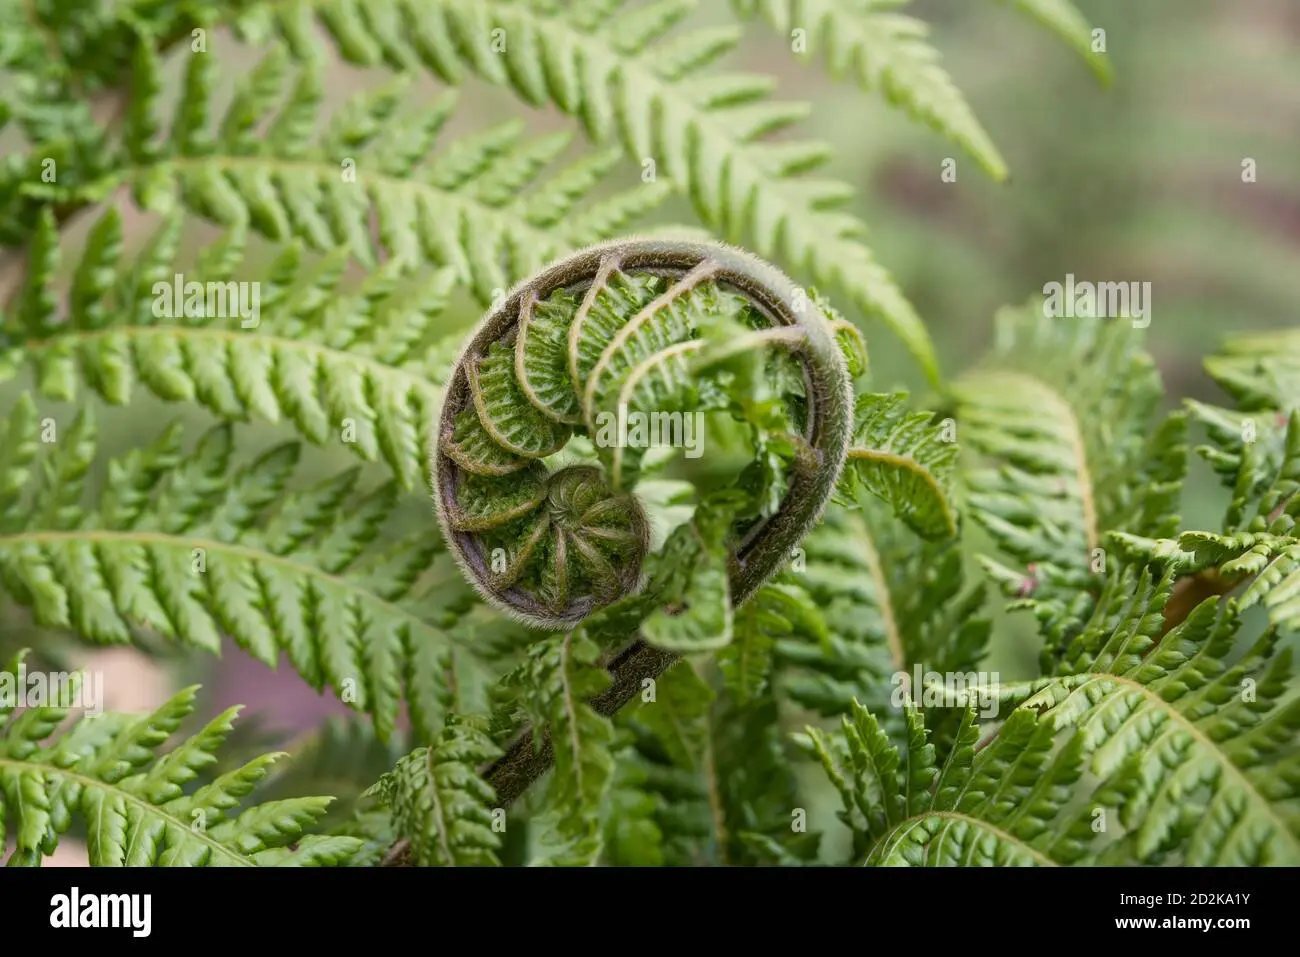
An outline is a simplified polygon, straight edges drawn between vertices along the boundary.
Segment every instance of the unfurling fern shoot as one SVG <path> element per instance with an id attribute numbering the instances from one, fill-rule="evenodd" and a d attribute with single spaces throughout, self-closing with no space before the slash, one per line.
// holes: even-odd
<path id="1" fill-rule="evenodd" d="M 433 464 L 439 518 L 447 540 L 469 578 L 488 602 L 531 624 L 552 629 L 572 628 L 595 610 L 639 589 L 650 538 L 650 524 L 634 490 L 646 451 L 609 426 L 636 417 L 730 412 L 767 438 L 779 437 L 787 461 L 779 505 L 749 519 L 738 517 L 729 537 L 730 601 L 739 605 L 777 569 L 825 507 L 843 467 L 852 431 L 853 393 L 849 370 L 832 322 L 820 306 L 777 269 L 744 251 L 718 244 L 632 238 L 598 245 L 557 262 L 516 286 L 473 332 L 448 382 Z M 545 464 L 576 435 L 591 439 L 597 462 L 552 469 Z M 758 375 L 746 374 L 747 363 L 758 363 Z"/>

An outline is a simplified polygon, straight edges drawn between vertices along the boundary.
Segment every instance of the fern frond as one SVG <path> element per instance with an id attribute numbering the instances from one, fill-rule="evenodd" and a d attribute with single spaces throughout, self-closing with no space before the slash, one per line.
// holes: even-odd
<path id="1" fill-rule="evenodd" d="M 616 753 L 614 777 L 606 802 L 602 826 L 602 864 L 613 866 L 651 867 L 665 865 L 664 845 L 665 835 L 657 817 L 664 810 L 664 800 L 649 789 L 649 773 L 633 747 L 623 747 Z"/>
<path id="2" fill-rule="evenodd" d="M 733 641 L 721 651 L 718 658 L 729 691 L 741 706 L 753 704 L 768 692 L 775 665 L 776 646 L 779 641 L 804 641 L 811 645 L 822 645 L 831 639 L 822 611 L 805 590 L 791 583 L 772 583 L 764 586 L 736 611 Z"/>
<path id="3" fill-rule="evenodd" d="M 551 104 L 579 120 L 595 143 L 619 141 L 628 157 L 672 182 L 719 238 L 746 243 L 766 258 L 780 260 L 821 286 L 834 288 L 863 312 L 885 323 L 907 346 L 933 382 L 939 377 L 931 340 L 916 312 L 862 241 L 864 226 L 843 208 L 852 191 L 844 182 L 802 176 L 825 165 L 831 155 L 827 145 L 806 141 L 770 142 L 762 137 L 787 128 L 807 113 L 806 107 L 768 101 L 774 81 L 763 75 L 713 72 L 710 68 L 735 47 L 743 31 L 738 27 L 707 28 L 668 37 L 668 33 L 697 7 L 695 0 L 662 0 L 627 11 L 626 0 L 585 0 L 572 8 L 544 0 L 485 0 L 472 4 L 451 0 L 319 0 L 282 7 L 263 4 L 237 21 L 244 37 L 256 41 L 279 33 L 300 58 L 316 55 L 310 25 L 314 14 L 348 62 L 405 69 L 418 62 L 448 83 L 459 83 L 467 72 L 512 89 L 530 105 Z"/>
<path id="4" fill-rule="evenodd" d="M 364 795 L 378 797 L 389 810 L 397 834 L 409 840 L 415 866 L 499 866 L 500 832 L 504 830 L 504 820 L 497 822 L 492 788 L 478 776 L 477 767 L 501 754 L 477 724 L 449 715 L 437 744 L 419 748 L 403 758 Z"/>
<path id="5" fill-rule="evenodd" d="M 973 710 L 965 712 L 955 747 L 943 763 L 937 762 L 922 719 L 909 701 L 907 708 L 908 735 L 904 748 L 893 747 L 872 714 L 855 701 L 852 718 L 844 717 L 840 734 L 832 739 L 812 728 L 807 736 L 846 806 L 841 819 L 853 830 L 855 861 L 872 866 L 1045 866 L 1082 860 L 1091 832 L 1070 803 L 1083 766 L 1083 735 L 1074 735 L 1064 747 L 1054 750 L 1055 726 L 1030 710 L 1014 710 L 990 746 L 976 750 L 978 731 Z"/>
<path id="6" fill-rule="evenodd" d="M 1079 641 L 1079 659 L 1089 661 L 1089 671 L 1052 682 L 1022 706 L 1044 711 L 1060 726 L 1076 727 L 1087 743 L 1089 771 L 1103 781 L 1117 802 L 1121 821 L 1130 831 L 1132 851 L 1140 863 L 1197 866 L 1295 865 L 1300 859 L 1300 701 L 1286 694 L 1291 671 L 1289 649 L 1278 651 L 1276 633 L 1266 632 L 1236 665 L 1226 663 L 1240 627 L 1240 605 L 1233 598 L 1202 601 L 1183 622 L 1158 639 L 1161 610 L 1170 590 L 1170 575 L 1155 578 L 1146 571 L 1115 591 L 1128 593 L 1123 611 L 1095 624 Z"/>
<path id="7" fill-rule="evenodd" d="M 94 457 L 94 422 L 87 407 L 61 433 L 40 467 L 44 478 L 18 490 L 0 525 L 0 583 L 17 602 L 31 608 L 40 626 L 69 629 L 95 643 L 127 643 L 138 628 L 217 654 L 222 635 L 228 635 L 256 659 L 274 668 L 283 652 L 308 683 L 319 691 L 328 683 L 356 710 L 372 715 L 381 738 L 393 732 L 403 689 L 416 719 L 436 720 L 444 708 L 429 685 L 441 677 L 436 657 L 457 650 L 447 630 L 473 600 L 449 558 L 436 567 L 442 540 L 425 529 L 388 545 L 379 538 L 400 500 L 395 482 L 367 492 L 358 486 L 359 468 L 346 471 L 296 493 L 286 491 L 302 448 L 294 442 L 274 447 L 240 468 L 232 463 L 234 428 L 228 424 L 209 430 L 189 454 L 182 449 L 180 430 L 173 425 L 153 443 L 109 464 L 110 483 L 95 502 L 83 501 L 86 471 Z M 8 433 L 24 451 L 18 466 L 32 470 L 39 422 L 31 398 L 25 396 L 9 420 Z"/>
<path id="8" fill-rule="evenodd" d="M 1033 608 L 1044 625 L 1049 645 L 1062 641 L 1062 630 L 1086 615 L 1097 594 L 1106 565 L 1105 534 L 1111 530 L 1164 537 L 1176 531 L 1180 489 L 1186 470 L 1186 419 L 1178 414 L 1154 425 L 1161 385 L 1152 360 L 1142 351 L 1135 330 L 1122 320 L 1053 319 L 1033 304 L 998 313 L 998 346 L 986 366 L 962 377 L 953 388 L 958 405 L 959 441 L 986 459 L 982 466 L 964 463 L 970 491 L 966 506 L 1002 552 L 1024 564 L 1014 569 L 988 557 L 981 562 L 1008 595 Z"/>
<path id="9" fill-rule="evenodd" d="M 1237 409 L 1229 410 L 1190 400 L 1186 404 L 1192 416 L 1204 426 L 1212 444 L 1196 449 L 1231 487 L 1241 482 L 1243 447 L 1249 444 L 1256 469 L 1268 474 L 1280 465 L 1289 418 L 1300 405 L 1300 335 L 1288 330 L 1235 337 L 1227 341 L 1217 354 L 1205 360 L 1206 371 L 1235 402 Z"/>
<path id="10" fill-rule="evenodd" d="M 209 129 L 217 64 L 212 56 L 190 56 L 170 131 L 159 137 L 160 62 L 149 47 L 141 47 L 134 69 L 135 87 L 122 142 L 130 160 L 119 177 L 144 208 L 165 212 L 178 205 L 227 226 L 247 224 L 272 240 L 298 239 L 317 251 L 345 246 L 366 266 L 384 259 L 448 266 L 484 303 L 564 250 L 606 238 L 654 207 L 667 195 L 664 184 L 644 183 L 629 191 L 577 208 L 619 161 L 617 150 L 590 154 L 548 179 L 542 172 L 569 146 L 564 133 L 525 141 L 523 121 L 511 121 L 464 137 L 434 156 L 429 156 L 456 104 L 453 91 L 408 119 L 397 114 L 409 77 L 399 76 L 379 90 L 352 97 L 312 143 L 322 89 L 319 63 L 301 68 L 283 105 L 275 106 L 291 74 L 291 61 L 281 46 L 273 46 L 242 84 L 216 131 Z"/>
<path id="11" fill-rule="evenodd" d="M 527 661 L 509 680 L 522 696 L 522 702 L 535 728 L 548 730 L 555 757 L 555 769 L 545 800 L 547 821 L 564 843 L 544 863 L 569 866 L 594 865 L 602 850 L 600 820 L 602 805 L 614 778 L 614 760 L 610 749 L 614 740 L 613 725 L 586 702 L 609 683 L 608 675 L 596 665 L 600 648 L 581 630 L 542 639 L 530 648 Z"/>
<path id="12" fill-rule="evenodd" d="M 329 866 L 344 863 L 361 845 L 356 838 L 305 834 L 306 830 L 323 815 L 332 798 L 311 797 L 271 802 L 237 810 L 282 754 L 267 754 L 187 794 L 184 787 L 208 764 L 231 731 L 238 708 L 226 710 L 195 735 L 163 753 L 159 751 L 193 709 L 197 688 L 186 688 L 150 715 L 140 717 L 108 713 L 81 717 L 67 732 L 47 741 L 70 713 L 66 707 L 32 707 L 15 715 L 14 698 L 0 694 L 0 846 L 7 821 L 14 826 L 17 845 L 9 864 L 36 865 L 54 850 L 75 816 L 85 821 L 91 866 Z M 17 687 L 20 659 L 0 671 L 0 687 Z"/>
<path id="13" fill-rule="evenodd" d="M 619 716 L 619 724 L 633 731 L 634 753 L 623 758 L 633 769 L 640 788 L 654 804 L 654 822 L 660 834 L 660 852 L 668 866 L 696 865 L 722 858 L 726 834 L 720 832 L 719 794 L 709 788 L 712 772 L 709 713 L 716 693 L 689 663 L 677 663 L 655 681 L 651 694 L 643 694 L 638 703 Z"/>
<path id="14" fill-rule="evenodd" d="M 906 409 L 906 393 L 887 394 L 864 394 L 857 398 L 853 439 L 837 493 L 840 504 L 851 505 L 864 489 L 889 504 L 897 516 L 923 538 L 951 537 L 957 533 L 957 523 L 951 487 L 956 460 L 955 427 L 952 436 L 947 435 L 951 423 L 934 424 L 931 414 Z"/>
<path id="15" fill-rule="evenodd" d="M 720 863 L 741 866 L 762 864 L 767 856 L 763 848 L 775 845 L 781 858 L 794 857 L 809 863 L 817 858 L 822 832 L 809 826 L 806 796 L 797 773 L 796 754 L 791 752 L 776 697 L 771 694 L 744 705 L 727 693 L 718 696 L 709 714 L 710 735 L 707 768 L 710 793 L 715 793 L 715 839 L 721 842 L 724 855 Z"/>
<path id="16" fill-rule="evenodd" d="M 767 692 L 742 704 L 728 692 L 717 693 L 692 667 L 681 663 L 660 677 L 652 698 L 646 698 L 626 719 L 643 733 L 638 741 L 644 788 L 661 800 L 662 808 L 655 820 L 663 836 L 667 862 L 677 864 L 745 865 L 763 862 L 772 850 L 808 861 L 816 856 L 819 834 L 808 828 L 791 760 L 787 760 L 775 697 Z"/>
<path id="17" fill-rule="evenodd" d="M 1300 405 L 1300 331 L 1286 330 L 1233 337 L 1226 341 L 1219 353 L 1204 360 L 1206 370 L 1219 386 L 1236 400 L 1238 406 L 1246 411 L 1265 409 L 1289 413 Z"/>
<path id="18" fill-rule="evenodd" d="M 106 177 L 123 164 L 110 143 L 109 126 L 94 107 L 114 104 L 120 89 L 128 84 L 133 51 L 143 43 L 165 48 L 211 22 L 216 0 L 179 4 L 81 4 L 73 10 L 56 5 L 15 0 L 0 0 L 0 21 L 5 27 L 0 50 L 0 73 L 7 80 L 0 88 L 0 132 L 10 123 L 26 142 L 26 152 L 10 146 L 0 162 L 0 247 L 27 243 L 42 210 L 51 207 L 63 219 L 80 207 L 106 199 L 112 188 Z"/>
<path id="19" fill-rule="evenodd" d="M 879 90 L 889 102 L 967 150 L 995 181 L 1004 181 L 1008 174 L 1006 163 L 960 91 L 939 63 L 939 53 L 927 41 L 930 27 L 923 21 L 895 12 L 909 0 L 732 0 L 733 7 L 744 17 L 759 15 L 776 31 L 787 38 L 802 29 L 807 54 L 824 58 L 828 71 L 839 80 L 849 75 L 865 90 Z"/>
<path id="20" fill-rule="evenodd" d="M 1108 86 L 1113 79 L 1113 73 L 1106 53 L 1094 49 L 1092 34 L 1093 29 L 1085 17 L 1070 0 L 997 0 L 1013 7 L 1036 21 L 1067 44 L 1084 59 L 1099 81 Z"/>
<path id="21" fill-rule="evenodd" d="M 373 271 L 354 291 L 341 288 L 349 250 L 338 246 L 317 262 L 306 262 L 301 245 L 287 247 L 261 274 L 246 280 L 239 269 L 246 260 L 246 230 L 239 226 L 200 252 L 198 263 L 186 268 L 177 258 L 183 220 L 170 216 L 134 261 L 122 255 L 122 225 L 119 211 L 110 207 L 93 226 L 65 302 L 54 279 L 60 263 L 55 223 L 47 209 L 36 230 L 36 248 L 49 253 L 34 259 L 14 310 L 0 314 L 0 376 L 12 376 L 25 364 L 33 370 L 38 391 L 44 398 L 75 402 L 86 387 L 113 405 L 128 405 L 142 389 L 167 402 L 193 402 L 228 420 L 288 421 L 312 444 L 341 443 L 364 461 L 385 461 L 405 490 L 422 486 L 450 346 L 437 340 L 438 321 L 456 282 L 452 269 L 427 270 L 395 260 Z"/>
<path id="22" fill-rule="evenodd" d="M 1111 537 L 1130 560 L 1150 564 L 1183 576 L 1211 574 L 1228 588 L 1250 581 L 1240 599 L 1242 609 L 1261 604 L 1268 609 L 1272 623 L 1278 628 L 1300 630 L 1300 529 L 1296 528 L 1300 511 L 1300 410 L 1291 414 L 1281 447 L 1281 461 L 1275 469 L 1257 462 L 1257 444 L 1242 444 L 1237 455 L 1238 471 L 1222 534 L 1188 530 L 1174 538 L 1150 538 L 1117 532 Z"/>
<path id="23" fill-rule="evenodd" d="M 966 587 L 961 550 L 954 540 L 925 543 L 897 524 L 881 505 L 869 501 L 853 512 L 834 505 L 828 509 L 823 524 L 811 531 L 783 578 L 810 594 L 825 623 L 826 635 L 815 641 L 797 631 L 777 640 L 776 651 L 781 692 L 799 704 L 825 716 L 847 715 L 855 698 L 885 720 L 891 734 L 903 732 L 898 724 L 900 693 L 911 688 L 911 672 L 919 663 L 929 670 L 964 674 L 976 668 L 987 645 L 991 625 L 982 613 L 986 595 L 983 586 Z"/>

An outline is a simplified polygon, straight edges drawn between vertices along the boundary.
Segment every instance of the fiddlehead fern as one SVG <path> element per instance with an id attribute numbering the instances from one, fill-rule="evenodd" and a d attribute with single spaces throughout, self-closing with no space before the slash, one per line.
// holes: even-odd
<path id="1" fill-rule="evenodd" d="M 601 244 L 555 264 L 513 289 L 472 335 L 449 380 L 433 462 L 442 529 L 471 582 L 488 601 L 532 625 L 564 629 L 636 587 L 649 541 L 648 519 L 632 491 L 646 447 L 626 427 L 662 416 L 725 410 L 736 396 L 727 357 L 776 344 L 803 369 L 802 396 L 784 396 L 797 450 L 783 503 L 762 525 L 750 528 L 734 557 L 734 600 L 740 602 L 769 575 L 821 513 L 844 463 L 851 432 L 852 392 L 848 370 L 830 322 L 820 307 L 776 269 L 741 250 L 705 243 L 635 240 Z M 543 464 L 577 433 L 591 439 L 603 468 L 581 465 L 551 471 Z M 706 331 L 730 323 L 743 334 L 711 343 Z"/>
<path id="2" fill-rule="evenodd" d="M 562 260 L 516 286 L 472 333 L 449 378 L 431 462 L 439 520 L 450 549 L 484 600 L 528 624 L 556 630 L 574 628 L 599 609 L 642 588 L 651 527 L 634 489 L 648 448 L 634 427 L 660 417 L 726 413 L 752 427 L 756 447 L 764 450 L 741 475 L 763 474 L 780 502 L 727 516 L 725 603 L 741 605 L 781 567 L 831 499 L 853 436 L 854 399 L 850 370 L 861 371 L 863 355 L 846 348 L 852 327 L 827 312 L 777 269 L 746 252 L 718 244 L 635 238 L 596 245 Z M 675 650 L 637 639 L 607 661 L 613 684 L 591 704 L 601 714 L 611 714 L 676 659 Z M 488 772 L 501 803 L 508 803 L 547 768 L 549 752 L 522 740 Z M 552 467 L 575 435 L 591 441 L 596 462 Z M 667 614 L 689 613 L 689 599 Z M 763 471 L 779 459 L 778 476 Z"/>

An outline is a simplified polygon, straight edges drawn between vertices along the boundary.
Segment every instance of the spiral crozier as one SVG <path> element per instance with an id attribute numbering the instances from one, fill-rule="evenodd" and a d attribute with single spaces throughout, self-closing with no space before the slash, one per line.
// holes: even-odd
<path id="1" fill-rule="evenodd" d="M 796 447 L 781 505 L 760 521 L 736 528 L 729 558 L 732 601 L 739 605 L 783 563 L 824 508 L 843 466 L 851 430 L 852 386 L 846 364 L 825 313 L 780 271 L 742 250 L 708 243 L 635 239 L 596 245 L 553 264 L 514 288 L 473 332 L 448 381 L 433 463 L 439 520 L 447 541 L 473 586 L 493 605 L 532 625 L 562 630 L 641 586 L 651 526 L 634 490 L 646 449 L 633 442 L 608 440 L 610 423 L 621 429 L 638 414 L 727 410 L 726 364 L 709 362 L 731 350 L 771 349 L 787 363 L 789 430 Z M 550 467 L 547 462 L 579 434 L 592 440 L 598 463 Z M 722 343 L 705 332 L 718 319 L 743 332 Z"/>

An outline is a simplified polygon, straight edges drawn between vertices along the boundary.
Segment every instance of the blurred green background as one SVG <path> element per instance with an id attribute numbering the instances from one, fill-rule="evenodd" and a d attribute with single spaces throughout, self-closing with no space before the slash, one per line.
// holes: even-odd
<path id="1" fill-rule="evenodd" d="M 732 66 L 779 76 L 781 98 L 814 103 L 811 117 L 796 133 L 834 143 L 838 158 L 830 172 L 859 190 L 855 210 L 870 226 L 869 244 L 927 322 L 947 377 L 969 366 L 990 343 L 992 314 L 1003 304 L 1018 303 L 1072 272 L 1079 280 L 1151 282 L 1149 347 L 1165 379 L 1170 407 L 1187 397 L 1220 401 L 1200 362 L 1227 334 L 1292 325 L 1300 293 L 1300 5 L 1294 0 L 1078 0 L 1089 21 L 1104 29 L 1115 83 L 1104 89 L 1076 54 L 1010 7 L 984 0 L 917 0 L 902 11 L 933 24 L 932 43 L 1011 167 L 1011 182 L 998 185 L 956 147 L 849 83 L 832 82 L 818 63 L 799 63 L 783 37 L 755 23 Z M 241 702 L 276 739 L 303 733 L 343 707 L 311 690 L 287 667 L 271 673 L 231 645 L 221 660 L 178 653 L 152 662 L 131 650 L 113 650 L 93 666 L 105 669 L 109 706 L 142 711 L 183 682 L 203 681 L 209 699 L 203 713 Z M 523 117 L 534 132 L 575 127 L 555 111 L 531 111 L 505 90 L 467 80 L 458 109 L 442 140 L 512 117 Z M 104 409 L 99 416 L 107 451 L 115 454 L 148 439 L 177 414 L 199 426 L 210 421 L 203 415 L 141 398 L 128 409 Z M 1016 617 L 999 629 L 987 668 L 1010 680 L 1033 674 L 1037 652 L 1029 622 Z M 875 387 L 924 389 L 916 366 L 886 330 L 866 326 Z M 1226 497 L 1198 461 L 1184 492 L 1184 526 L 1216 528 Z M 384 77 L 339 65 L 329 72 L 328 110 Z M 223 65 L 226 93 L 259 56 L 222 35 L 211 46 Z M 355 463 L 344 450 L 315 450 L 305 459 L 318 474 Z M 248 426 L 248 454 L 288 436 L 267 426 Z M 24 617 L 9 609 L 5 644 L 24 644 Z M 697 223 L 687 204 L 678 202 L 661 209 L 662 221 Z M 448 329 L 473 323 L 478 311 L 466 300 L 453 310 Z M 411 92 L 413 106 L 441 90 L 425 76 Z M 696 18 L 696 25 L 730 19 L 719 0 Z M 413 501 L 410 520 L 434 526 L 433 510 Z M 29 381 L 21 378 L 0 390 L 4 408 Z M 943 182 L 940 169 L 948 158 L 956 159 L 956 182 Z M 137 215 L 127 221 L 141 239 L 153 220 Z M 215 233 L 197 225 L 192 235 L 195 249 Z M 1245 160 L 1254 160 L 1256 182 L 1242 182 Z M 71 846 L 58 859 L 76 864 L 78 851 Z M 628 161 L 624 183 L 633 182 L 640 171 Z M 74 250 L 86 224 L 70 234 Z"/>

